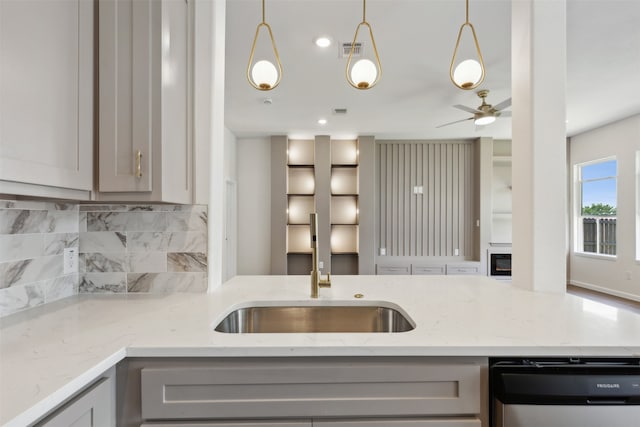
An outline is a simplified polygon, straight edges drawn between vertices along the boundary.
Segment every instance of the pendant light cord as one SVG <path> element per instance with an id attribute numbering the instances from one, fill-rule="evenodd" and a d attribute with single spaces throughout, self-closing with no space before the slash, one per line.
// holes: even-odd
<path id="1" fill-rule="evenodd" d="M 262 0 L 262 23 L 264 23 L 266 22 L 265 17 L 265 0 Z"/>
<path id="2" fill-rule="evenodd" d="M 363 0 L 363 23 L 366 22 L 366 0 Z"/>
<path id="3" fill-rule="evenodd" d="M 469 23 L 469 0 L 466 0 L 466 22 L 464 23 Z"/>

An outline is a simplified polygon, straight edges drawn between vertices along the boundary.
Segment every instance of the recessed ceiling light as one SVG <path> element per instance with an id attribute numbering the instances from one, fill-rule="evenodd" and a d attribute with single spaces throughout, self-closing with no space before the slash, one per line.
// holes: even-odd
<path id="1" fill-rule="evenodd" d="M 327 120 L 323 118 L 319 119 L 318 119 L 317 123 L 321 125 L 325 125 L 327 122 Z"/>
<path id="2" fill-rule="evenodd" d="M 325 48 L 330 46 L 331 44 L 331 39 L 328 37 L 322 36 L 324 37 L 320 37 L 316 38 L 315 43 L 318 47 Z"/>

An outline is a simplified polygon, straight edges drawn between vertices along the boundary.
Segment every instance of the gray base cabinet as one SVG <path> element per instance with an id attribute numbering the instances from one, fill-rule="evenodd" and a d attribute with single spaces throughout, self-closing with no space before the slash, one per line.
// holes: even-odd
<path id="1" fill-rule="evenodd" d="M 115 427 L 115 401 L 113 379 L 108 377 L 97 381 L 87 389 L 74 398 L 36 425 L 40 427 Z"/>
<path id="2" fill-rule="evenodd" d="M 120 412 L 118 416 L 123 426 L 180 426 L 255 427 L 262 426 L 383 427 L 480 427 L 484 416 L 482 408 L 484 376 L 486 372 L 486 358 L 386 357 L 293 357 L 278 358 L 154 359 L 132 359 L 118 365 L 118 378 L 125 393 L 118 396 Z"/>

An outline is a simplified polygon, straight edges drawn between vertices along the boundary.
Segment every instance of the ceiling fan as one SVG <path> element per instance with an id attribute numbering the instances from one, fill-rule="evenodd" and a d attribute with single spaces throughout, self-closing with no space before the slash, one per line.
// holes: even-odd
<path id="1" fill-rule="evenodd" d="M 490 90 L 481 90 L 477 92 L 477 96 L 481 98 L 482 102 L 480 106 L 476 109 L 475 109 L 461 105 L 454 105 L 454 107 L 473 114 L 473 116 L 465 119 L 455 121 L 437 126 L 439 128 L 461 122 L 470 120 L 474 120 L 474 124 L 480 126 L 489 124 L 494 122 L 497 117 L 511 117 L 511 111 L 501 111 L 503 110 L 511 105 L 511 97 L 494 106 L 486 103 L 486 98 Z"/>

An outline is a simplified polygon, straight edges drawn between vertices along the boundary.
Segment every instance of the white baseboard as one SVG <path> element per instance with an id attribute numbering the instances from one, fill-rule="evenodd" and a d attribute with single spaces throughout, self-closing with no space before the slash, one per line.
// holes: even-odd
<path id="1" fill-rule="evenodd" d="M 579 281 L 573 280 L 569 280 L 569 284 L 579 287 L 595 291 L 602 293 L 611 295 L 631 300 L 640 302 L 640 296 L 633 294 L 612 289 Z"/>

